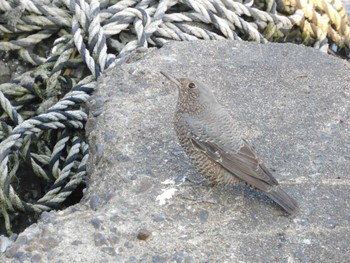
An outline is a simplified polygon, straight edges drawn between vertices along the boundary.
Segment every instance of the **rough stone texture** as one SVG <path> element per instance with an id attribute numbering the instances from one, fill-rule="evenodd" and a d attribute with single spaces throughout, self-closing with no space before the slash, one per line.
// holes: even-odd
<path id="1" fill-rule="evenodd" d="M 349 262 L 350 212 L 350 182 L 348 172 L 350 168 L 350 111 L 349 66 L 347 62 L 306 47 L 286 44 L 264 44 L 224 41 L 170 43 L 159 50 L 150 51 L 143 59 L 141 53 L 135 54 L 119 67 L 108 71 L 101 80 L 90 106 L 90 118 L 87 128 L 91 149 L 90 167 L 91 179 L 83 202 L 64 211 L 44 213 L 40 221 L 26 229 L 0 258 L 1 262 L 156 262 Z M 289 217 L 265 196 L 243 186 L 210 188 L 204 184 L 195 184 L 202 179 L 191 165 L 178 144 L 172 125 L 172 118 L 177 96 L 176 87 L 158 73 L 162 69 L 179 77 L 184 76 L 200 80 L 211 86 L 219 100 L 244 126 L 245 137 L 254 144 L 260 156 L 289 194 L 295 197 L 300 205 L 300 210 L 296 215 Z"/>

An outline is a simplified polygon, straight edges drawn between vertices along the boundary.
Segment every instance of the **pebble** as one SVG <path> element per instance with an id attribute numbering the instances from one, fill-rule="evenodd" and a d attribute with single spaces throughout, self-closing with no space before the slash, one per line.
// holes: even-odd
<path id="1" fill-rule="evenodd" d="M 117 236 L 112 236 L 108 238 L 109 242 L 114 245 L 119 243 L 120 242 L 120 238 Z"/>
<path id="2" fill-rule="evenodd" d="M 97 109 L 99 110 L 96 110 L 91 114 L 95 117 L 97 117 L 102 114 L 104 110 L 102 109 Z"/>
<path id="3" fill-rule="evenodd" d="M 133 174 L 130 178 L 130 180 L 134 180 L 132 181 L 137 180 L 138 176 L 137 178 L 137 175 Z"/>
<path id="4" fill-rule="evenodd" d="M 19 251 L 15 253 L 14 258 L 20 261 L 21 262 L 27 261 L 30 257 L 31 259 L 31 253 L 26 253 L 22 251 Z"/>
<path id="5" fill-rule="evenodd" d="M 101 219 L 97 218 L 94 218 L 90 220 L 90 222 L 96 230 L 100 230 L 102 229 L 102 225 L 103 221 Z"/>
<path id="6" fill-rule="evenodd" d="M 325 223 L 324 226 L 329 229 L 334 229 L 337 225 L 337 224 L 336 220 L 332 219 L 328 219 Z"/>
<path id="7" fill-rule="evenodd" d="M 42 263 L 44 262 L 42 256 L 39 254 L 36 254 L 32 255 L 31 259 L 31 263 Z"/>
<path id="8" fill-rule="evenodd" d="M 96 98 L 95 96 L 93 103 L 94 103 L 94 107 L 96 108 L 103 107 L 105 103 L 105 99 L 103 99 L 98 97 Z"/>
<path id="9" fill-rule="evenodd" d="M 46 237 L 48 238 L 43 238 L 41 239 L 41 243 L 43 246 L 43 250 L 46 251 L 50 250 L 58 245 L 60 242 L 57 238 L 51 237 Z"/>
<path id="10" fill-rule="evenodd" d="M 57 220 L 54 214 L 55 213 L 44 211 L 40 216 L 40 221 L 46 224 L 50 223 L 55 224 L 57 223 Z"/>
<path id="11" fill-rule="evenodd" d="M 130 256 L 127 262 L 128 263 L 134 263 L 139 262 L 135 256 L 131 256 L 131 258 Z"/>
<path id="12" fill-rule="evenodd" d="M 151 232 L 145 229 L 141 229 L 137 235 L 137 238 L 140 240 L 146 240 L 151 236 Z"/>
<path id="13" fill-rule="evenodd" d="M 47 256 L 48 262 L 54 261 L 53 260 L 57 254 L 57 252 L 53 250 L 47 252 Z"/>
<path id="14" fill-rule="evenodd" d="M 102 251 L 107 254 L 111 256 L 116 256 L 116 252 L 114 248 L 112 247 L 105 247 L 101 248 L 101 250 Z"/>
<path id="15" fill-rule="evenodd" d="M 30 245 L 26 246 L 25 249 L 27 251 L 31 252 L 38 251 L 42 250 L 42 245 L 37 242 L 37 240 L 30 242 Z"/>
<path id="16" fill-rule="evenodd" d="M 26 235 L 21 235 L 17 238 L 16 243 L 18 245 L 24 245 L 28 244 L 28 239 Z"/>
<path id="17" fill-rule="evenodd" d="M 106 238 L 100 233 L 95 233 L 94 236 L 94 241 L 96 246 L 108 245 L 108 242 Z"/>
<path id="18" fill-rule="evenodd" d="M 124 243 L 124 247 L 129 248 L 127 249 L 133 248 L 133 244 L 127 241 Z"/>
<path id="19" fill-rule="evenodd" d="M 156 255 L 152 257 L 152 263 L 164 263 L 166 262 L 166 258 L 159 255 Z"/>
<path id="20" fill-rule="evenodd" d="M 43 238 L 48 238 L 53 236 L 53 233 L 49 230 L 48 225 L 41 225 L 40 230 L 41 228 L 41 232 L 40 237 Z"/>
<path id="21" fill-rule="evenodd" d="M 104 134 L 103 139 L 105 143 L 116 143 L 116 142 L 118 138 L 117 134 L 113 131 L 106 131 Z"/>
<path id="22" fill-rule="evenodd" d="M 115 227 L 111 227 L 110 230 L 111 232 L 116 234 L 118 231 L 119 230 Z M 112 221 L 112 220 L 111 219 L 111 221 Z"/>
<path id="23" fill-rule="evenodd" d="M 2 235 L 1 237 L 0 235 L 0 253 L 1 253 L 5 252 L 8 247 L 13 244 L 14 241 L 7 237 Z"/>
<path id="24" fill-rule="evenodd" d="M 90 200 L 90 205 L 91 209 L 96 211 L 100 206 L 101 208 L 102 202 L 103 204 L 103 200 L 102 198 L 99 194 L 96 194 L 92 196 Z"/>
<path id="25" fill-rule="evenodd" d="M 15 255 L 20 249 L 20 245 L 19 245 L 15 243 L 16 244 L 14 244 L 8 248 L 5 252 L 5 256 L 8 258 L 13 258 Z"/>

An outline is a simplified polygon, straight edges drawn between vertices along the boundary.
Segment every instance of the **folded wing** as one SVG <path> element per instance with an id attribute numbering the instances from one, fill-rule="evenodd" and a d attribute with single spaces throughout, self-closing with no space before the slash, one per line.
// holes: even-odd
<path id="1" fill-rule="evenodd" d="M 274 187 L 278 185 L 277 181 L 270 172 L 259 160 L 253 148 L 245 141 L 241 149 L 236 152 L 225 151 L 219 146 L 212 142 L 199 140 L 198 137 L 193 137 L 192 140 L 193 145 L 199 150 L 208 155 L 211 159 L 220 164 L 234 176 L 253 187 L 258 189 L 264 192 L 285 210 L 291 214 L 297 210 L 297 202 L 280 188 Z"/>

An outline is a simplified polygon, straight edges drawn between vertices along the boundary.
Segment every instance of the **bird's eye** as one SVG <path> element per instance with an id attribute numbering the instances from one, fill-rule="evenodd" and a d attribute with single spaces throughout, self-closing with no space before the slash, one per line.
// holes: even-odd
<path id="1" fill-rule="evenodd" d="M 196 87 L 196 85 L 195 84 L 191 82 L 191 83 L 188 84 L 188 87 L 192 89 Z"/>

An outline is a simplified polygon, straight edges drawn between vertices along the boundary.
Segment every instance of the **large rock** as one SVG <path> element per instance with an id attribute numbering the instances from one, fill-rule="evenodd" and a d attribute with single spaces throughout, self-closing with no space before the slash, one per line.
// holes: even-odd
<path id="1" fill-rule="evenodd" d="M 349 63 L 307 47 L 285 44 L 264 44 L 224 41 L 171 43 L 158 50 L 149 51 L 143 58 L 143 53 L 135 53 L 120 66 L 108 71 L 101 80 L 90 106 L 90 118 L 87 128 L 91 148 L 90 171 L 91 179 L 83 202 L 64 211 L 45 213 L 40 221 L 27 229 L 0 259 L 10 261 L 12 257 L 22 260 L 37 260 L 56 262 L 127 262 L 348 262 L 350 235 L 350 182 L 349 177 L 350 163 L 349 142 L 350 118 Z M 288 216 L 265 196 L 243 186 L 211 188 L 204 184 L 195 184 L 202 180 L 179 146 L 172 125 L 172 119 L 177 97 L 176 87 L 160 74 L 160 70 L 203 81 L 211 86 L 219 100 L 241 122 L 246 138 L 254 144 L 261 158 L 273 172 L 285 190 L 300 203 L 300 211 L 293 216 Z"/>

